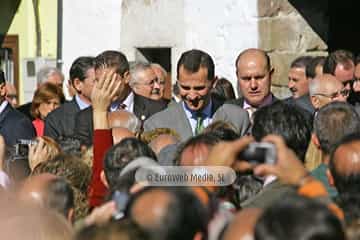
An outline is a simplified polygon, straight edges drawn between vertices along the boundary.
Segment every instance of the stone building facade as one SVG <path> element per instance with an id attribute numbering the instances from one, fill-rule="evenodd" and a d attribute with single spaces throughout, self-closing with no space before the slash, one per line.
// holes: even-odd
<path id="1" fill-rule="evenodd" d="M 247 48 L 254 47 L 261 48 L 269 52 L 275 71 L 272 89 L 276 96 L 283 98 L 289 95 L 287 88 L 287 72 L 291 61 L 301 55 L 326 55 L 327 45 L 305 18 L 303 12 L 317 23 L 326 23 L 324 13 L 318 10 L 310 0 L 208 0 L 108 0 L 101 4 L 95 0 L 79 0 L 75 1 L 63 1 L 62 55 L 64 64 L 63 69 L 66 74 L 71 63 L 79 55 L 95 55 L 106 49 L 114 49 L 123 51 L 128 57 L 130 61 L 141 60 L 145 58 L 143 50 L 156 50 L 167 49 L 171 52 L 168 65 L 174 83 L 176 77 L 176 62 L 182 52 L 194 48 L 203 49 L 212 55 L 216 64 L 216 75 L 228 78 L 236 87 L 236 79 L 234 62 L 238 53 Z M 298 7 L 299 2 L 309 2 Z M 326 0 L 317 0 L 316 4 Z M 326 29 L 326 24 L 319 28 Z"/>

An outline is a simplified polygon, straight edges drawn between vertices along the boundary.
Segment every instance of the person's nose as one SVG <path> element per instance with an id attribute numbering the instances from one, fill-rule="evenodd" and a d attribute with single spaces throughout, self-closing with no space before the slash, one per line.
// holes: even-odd
<path id="1" fill-rule="evenodd" d="M 288 88 L 290 89 L 294 87 L 295 86 L 294 81 L 290 80 L 288 82 Z"/>
<path id="2" fill-rule="evenodd" d="M 250 81 L 250 88 L 253 89 L 257 89 L 258 87 L 258 83 L 256 79 L 252 78 Z"/>

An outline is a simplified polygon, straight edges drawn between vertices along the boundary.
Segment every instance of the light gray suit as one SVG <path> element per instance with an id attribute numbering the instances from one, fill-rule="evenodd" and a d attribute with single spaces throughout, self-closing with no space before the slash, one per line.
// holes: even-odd
<path id="1" fill-rule="evenodd" d="M 144 126 L 144 130 L 147 131 L 152 130 L 158 128 L 169 128 L 174 130 L 180 135 L 182 142 L 193 136 L 192 128 L 184 110 L 182 106 L 182 102 L 173 104 L 164 110 L 155 114 L 145 121 Z M 224 104 L 216 110 L 213 116 L 212 121 L 218 121 L 222 120 L 231 124 L 237 129 L 239 134 L 244 135 L 248 131 L 250 124 L 249 118 L 247 112 L 241 108 L 235 105 L 229 104 Z"/>

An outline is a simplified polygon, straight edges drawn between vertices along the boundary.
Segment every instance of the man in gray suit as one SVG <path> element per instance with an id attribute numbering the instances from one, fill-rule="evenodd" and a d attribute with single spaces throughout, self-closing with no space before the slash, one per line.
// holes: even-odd
<path id="1" fill-rule="evenodd" d="M 227 104 L 223 106 L 223 102 L 215 98 L 210 94 L 215 78 L 214 74 L 215 70 L 214 63 L 210 55 L 200 50 L 190 50 L 182 54 L 177 65 L 177 83 L 179 87 L 179 92 L 182 100 L 178 103 L 173 104 L 166 109 L 154 115 L 144 123 L 144 131 L 152 130 L 156 128 L 170 128 L 176 131 L 180 136 L 182 141 L 200 133 L 202 129 L 214 121 L 219 120 L 223 120 L 230 123 L 235 126 L 240 134 L 245 134 L 249 126 L 249 120 L 246 111 L 238 107 Z"/>

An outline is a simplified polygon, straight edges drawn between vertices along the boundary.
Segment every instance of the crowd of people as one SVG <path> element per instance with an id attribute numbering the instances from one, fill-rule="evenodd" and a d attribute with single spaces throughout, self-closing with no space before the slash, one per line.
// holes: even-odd
<path id="1" fill-rule="evenodd" d="M 288 86 L 292 97 L 280 100 L 270 91 L 274 70 L 269 56 L 264 50 L 252 48 L 241 51 L 235 61 L 238 99 L 229 80 L 216 76 L 214 59 L 205 51 L 194 49 L 182 53 L 176 65 L 176 80 L 173 86 L 171 99 L 166 98 L 165 85 L 169 78 L 166 71 L 157 63 L 129 62 L 123 52 L 107 50 L 94 57 L 81 56 L 72 63 L 67 84 L 72 100 L 66 102 L 63 93 L 64 75 L 57 68 L 45 67 L 37 73 L 37 88 L 31 102 L 18 106 L 16 89 L 5 80 L 4 73 L 0 71 L 0 226 L 4 239 L 51 239 L 100 240 L 111 239 L 208 240 L 327 239 L 332 240 L 359 239 L 360 233 L 360 160 L 360 58 L 345 50 L 337 50 L 324 57 L 301 56 L 291 63 L 288 74 Z M 235 171 L 235 180 L 227 185 L 204 183 L 160 186 L 149 180 L 139 181 L 138 172 L 148 166 L 164 169 L 171 167 L 202 167 L 203 172 L 214 175 L 206 167 L 223 166 Z M 266 145 L 274 150 L 275 155 L 265 152 L 251 159 L 242 154 L 252 146 L 264 146 L 256 143 L 271 143 Z"/>

